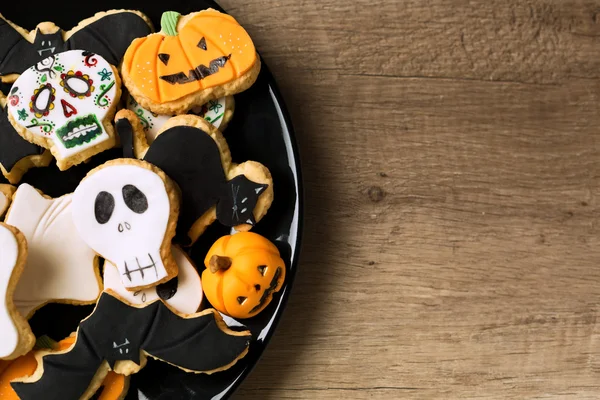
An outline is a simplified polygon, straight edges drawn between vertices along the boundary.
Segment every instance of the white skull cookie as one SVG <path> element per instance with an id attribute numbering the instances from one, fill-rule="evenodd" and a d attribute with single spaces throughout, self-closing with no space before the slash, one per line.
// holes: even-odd
<path id="1" fill-rule="evenodd" d="M 73 221 L 81 237 L 94 251 L 117 267 L 123 285 L 127 290 L 134 291 L 154 286 L 177 276 L 178 268 L 171 252 L 171 241 L 175 233 L 176 223 L 179 213 L 180 200 L 178 192 L 172 181 L 159 169 L 144 161 L 129 159 L 119 159 L 109 161 L 89 172 L 76 189 L 73 195 L 72 212 Z"/>
<path id="2" fill-rule="evenodd" d="M 94 155 L 115 145 L 115 136 L 111 121 L 121 94 L 121 83 L 117 70 L 99 55 L 81 50 L 71 50 L 48 57 L 25 71 L 15 82 L 9 98 L 8 107 L 10 121 L 17 131 L 27 140 L 40 146 L 50 149 L 56 159 L 59 169 L 64 170 L 80 163 Z"/>

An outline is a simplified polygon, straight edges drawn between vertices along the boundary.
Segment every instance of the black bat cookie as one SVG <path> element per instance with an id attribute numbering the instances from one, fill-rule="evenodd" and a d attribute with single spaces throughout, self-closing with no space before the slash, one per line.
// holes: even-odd
<path id="1" fill-rule="evenodd" d="M 227 180 L 218 146 L 208 133 L 196 127 L 182 125 L 170 128 L 158 135 L 144 156 L 144 160 L 160 168 L 177 183 L 182 192 L 182 201 L 177 229 L 177 239 L 187 244 L 186 237 L 191 225 L 216 204 L 216 217 L 219 222 L 228 227 L 244 224 L 255 225 L 254 210 L 260 196 L 269 186 L 251 181 L 241 174 Z M 127 118 L 117 119 L 116 125 L 123 147 L 124 157 L 134 158 L 133 143 L 134 134 L 132 125 Z"/>
<path id="2" fill-rule="evenodd" d="M 85 21 L 72 33 L 63 31 L 54 25 L 44 24 L 42 29 L 39 25 L 34 34 L 33 43 L 29 41 L 6 20 L 0 14 L 0 77 L 13 74 L 19 74 L 41 61 L 54 54 L 75 49 L 86 50 L 100 55 L 113 65 L 119 64 L 126 50 L 133 40 L 139 37 L 144 37 L 152 32 L 152 28 L 141 15 L 134 11 L 119 10 L 106 13 L 97 18 L 93 17 Z"/>
<path id="3" fill-rule="evenodd" d="M 228 367 L 246 353 L 251 339 L 250 332 L 227 332 L 222 329 L 223 323 L 215 310 L 206 310 L 189 318 L 183 318 L 174 313 L 159 300 L 142 308 L 137 308 L 126 304 L 105 291 L 101 296 L 93 313 L 80 324 L 75 345 L 64 354 L 50 354 L 43 357 L 43 374 L 39 380 L 29 383 L 12 383 L 12 387 L 22 400 L 52 400 L 79 399 L 89 386 L 105 359 L 112 368 L 119 361 L 132 361 L 140 365 L 140 349 L 154 357 L 184 369 L 199 372 L 210 372 Z"/>

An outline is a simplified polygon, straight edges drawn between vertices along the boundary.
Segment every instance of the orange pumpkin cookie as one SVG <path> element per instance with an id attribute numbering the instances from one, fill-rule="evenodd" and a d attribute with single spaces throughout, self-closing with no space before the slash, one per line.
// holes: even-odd
<path id="1" fill-rule="evenodd" d="M 18 400 L 19 398 L 9 383 L 16 379 L 28 377 L 34 374 L 38 365 L 34 350 L 12 361 L 0 361 L 0 399 L 5 400 Z M 117 374 L 113 372 L 109 372 L 102 383 L 103 388 L 97 400 L 120 400 L 124 398 L 127 392 L 129 385 L 129 377 Z M 57 343 L 53 350 L 58 352 L 67 350 L 75 341 L 75 337 L 71 336 Z"/>
<path id="2" fill-rule="evenodd" d="M 143 107 L 158 114 L 180 114 L 185 113 L 195 106 L 200 106 L 210 100 L 241 92 L 249 88 L 255 81 L 259 73 L 261 64 L 250 36 L 233 17 L 219 12 L 213 9 L 209 9 L 181 17 L 177 12 L 165 12 L 161 19 L 162 31 L 133 41 L 125 54 L 122 68 L 123 82 L 135 100 Z"/>
<path id="3" fill-rule="evenodd" d="M 274 293 L 280 290 L 285 279 L 286 271 L 285 264 L 276 246 L 267 239 L 258 234 L 250 232 L 240 232 L 235 234 L 222 237 L 216 241 L 210 249 L 205 259 L 206 270 L 202 273 L 202 279 L 205 295 L 214 308 L 232 317 L 241 319 L 253 317 L 262 311 L 271 301 Z"/>

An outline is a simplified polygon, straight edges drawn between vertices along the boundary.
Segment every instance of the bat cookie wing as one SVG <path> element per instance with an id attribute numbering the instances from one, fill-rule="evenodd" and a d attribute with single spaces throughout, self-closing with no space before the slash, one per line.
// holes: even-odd
<path id="1" fill-rule="evenodd" d="M 134 39 L 145 36 L 152 32 L 152 28 L 148 20 L 139 12 L 126 10 L 120 10 L 118 11 L 110 11 L 99 17 L 97 15 L 89 19 L 91 21 L 88 25 L 87 20 L 80 23 L 79 27 L 75 28 L 66 35 L 66 41 L 67 49 L 83 49 L 100 55 L 106 59 L 111 65 L 119 65 L 128 47 Z"/>
<path id="2" fill-rule="evenodd" d="M 100 55 L 113 65 L 119 65 L 128 47 L 134 39 L 146 36 L 154 30 L 151 23 L 143 14 L 137 11 L 123 10 L 113 10 L 97 14 L 81 22 L 72 30 L 65 32 L 53 23 L 43 22 L 33 31 L 29 32 L 0 16 L 0 80 L 7 81 L 12 81 L 21 73 L 45 59 L 56 54 L 69 50 L 84 50 Z"/>
<path id="3" fill-rule="evenodd" d="M 40 57 L 35 51 L 34 46 L 19 32 L 15 26 L 8 21 L 0 14 L 0 81 L 2 76 L 21 73 L 30 66 L 39 61 Z"/>

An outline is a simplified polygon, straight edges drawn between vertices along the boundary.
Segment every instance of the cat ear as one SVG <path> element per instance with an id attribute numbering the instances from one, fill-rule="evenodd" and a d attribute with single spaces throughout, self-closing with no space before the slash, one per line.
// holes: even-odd
<path id="1" fill-rule="evenodd" d="M 133 112 L 127 109 L 122 109 L 115 116 L 115 129 L 119 136 L 122 149 L 123 149 L 123 158 L 134 158 L 143 159 L 149 147 L 144 128 L 138 116 Z"/>

